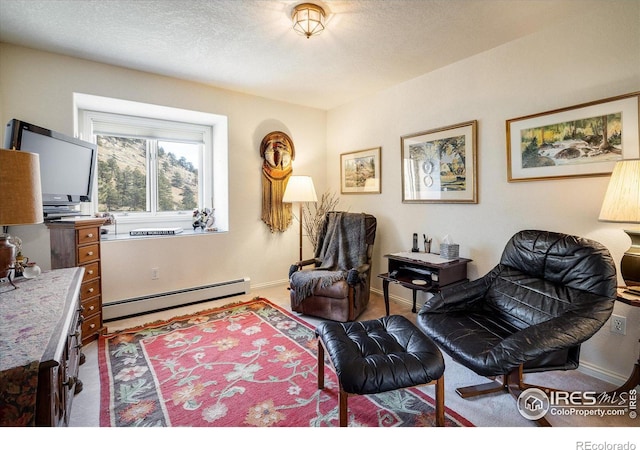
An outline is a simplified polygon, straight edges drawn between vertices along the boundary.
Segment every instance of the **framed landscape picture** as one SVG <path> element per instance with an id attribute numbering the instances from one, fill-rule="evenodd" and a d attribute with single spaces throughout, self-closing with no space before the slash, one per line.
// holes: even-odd
<path id="1" fill-rule="evenodd" d="M 341 194 L 354 194 L 381 193 L 381 147 L 346 153 L 341 154 Z"/>
<path id="2" fill-rule="evenodd" d="M 508 181 L 512 182 L 610 175 L 617 160 L 640 158 L 639 105 L 640 92 L 634 93 L 508 120 L 506 120 L 508 172 Z"/>
<path id="3" fill-rule="evenodd" d="M 402 180 L 402 203 L 477 203 L 477 122 L 476 120 L 409 135 L 401 136 Z"/>

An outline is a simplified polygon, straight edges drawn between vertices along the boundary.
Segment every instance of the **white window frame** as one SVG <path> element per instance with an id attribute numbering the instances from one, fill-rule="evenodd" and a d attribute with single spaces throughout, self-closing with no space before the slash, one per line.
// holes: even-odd
<path id="1" fill-rule="evenodd" d="M 96 143 L 96 134 L 111 134 L 126 137 L 139 137 L 164 140 L 195 142 L 201 143 L 204 147 L 201 164 L 202 172 L 199 176 L 199 203 L 204 207 L 215 209 L 216 226 L 219 231 L 228 231 L 228 213 L 229 209 L 228 194 L 228 134 L 227 117 L 219 115 L 83 94 L 75 93 L 74 98 L 74 107 L 76 130 L 76 137 Z M 171 211 L 169 212 L 132 212 L 115 214 L 118 225 L 118 233 L 127 232 L 129 228 L 144 226 L 176 226 L 189 227 L 191 223 L 191 215 L 184 212 Z M 94 181 L 92 200 L 92 214 L 97 212 L 97 176 Z"/>

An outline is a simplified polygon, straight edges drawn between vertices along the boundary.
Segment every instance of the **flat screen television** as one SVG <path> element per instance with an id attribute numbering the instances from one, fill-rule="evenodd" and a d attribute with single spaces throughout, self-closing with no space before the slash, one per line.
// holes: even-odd
<path id="1" fill-rule="evenodd" d="M 35 125 L 17 119 L 13 119 L 7 123 L 4 140 L 4 148 L 25 151 L 39 154 L 43 205 L 45 217 L 71 215 L 77 215 L 76 208 L 81 202 L 91 202 L 91 194 L 96 168 L 97 148 L 95 144 L 75 138 Z"/>

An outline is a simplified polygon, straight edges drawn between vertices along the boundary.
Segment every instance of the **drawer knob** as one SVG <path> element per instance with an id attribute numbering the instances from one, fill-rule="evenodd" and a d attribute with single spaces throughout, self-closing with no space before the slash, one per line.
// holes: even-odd
<path id="1" fill-rule="evenodd" d="M 92 306 L 89 307 L 89 310 L 92 311 L 96 308 L 92 305 Z"/>
<path id="2" fill-rule="evenodd" d="M 94 288 L 90 288 L 88 291 L 89 293 L 93 293 L 94 292 Z"/>
<path id="3" fill-rule="evenodd" d="M 89 328 L 93 329 L 94 328 L 97 326 L 94 324 L 90 324 Z"/>
<path id="4" fill-rule="evenodd" d="M 93 237 L 93 233 L 88 233 L 87 236 L 88 238 L 92 238 Z"/>
<path id="5" fill-rule="evenodd" d="M 88 253 L 87 251 L 87 256 L 93 256 L 93 251 L 89 251 Z"/>
<path id="6" fill-rule="evenodd" d="M 91 275 L 95 272 L 92 270 L 88 270 L 88 274 Z"/>

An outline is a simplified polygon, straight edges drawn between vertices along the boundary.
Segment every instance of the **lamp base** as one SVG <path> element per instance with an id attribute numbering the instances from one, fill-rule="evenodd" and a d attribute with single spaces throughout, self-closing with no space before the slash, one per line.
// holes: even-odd
<path id="1" fill-rule="evenodd" d="M 15 265 L 16 250 L 16 246 L 10 242 L 10 236 L 6 234 L 0 234 L 0 280 L 9 277 L 13 273 L 13 269 Z"/>
<path id="2" fill-rule="evenodd" d="M 628 234 L 631 239 L 632 243 L 631 247 L 627 250 L 622 258 L 620 268 L 622 277 L 628 289 L 640 293 L 640 230 L 623 230 Z"/>

